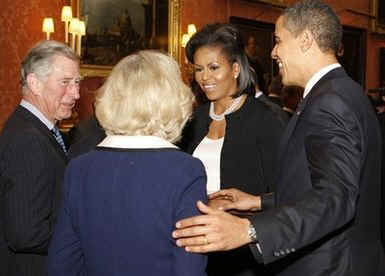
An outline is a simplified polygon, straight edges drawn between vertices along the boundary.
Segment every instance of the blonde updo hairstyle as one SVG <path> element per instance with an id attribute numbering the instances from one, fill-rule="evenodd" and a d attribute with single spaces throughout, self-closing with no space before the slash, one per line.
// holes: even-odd
<path id="1" fill-rule="evenodd" d="M 110 75 L 98 92 L 95 103 L 95 113 L 98 120 L 108 135 L 149 136 L 158 136 L 170 142 L 175 142 L 180 138 L 181 132 L 185 124 L 191 115 L 195 98 L 189 87 L 182 81 L 178 64 L 174 59 L 158 51 L 144 50 L 123 58 L 113 69 Z"/>

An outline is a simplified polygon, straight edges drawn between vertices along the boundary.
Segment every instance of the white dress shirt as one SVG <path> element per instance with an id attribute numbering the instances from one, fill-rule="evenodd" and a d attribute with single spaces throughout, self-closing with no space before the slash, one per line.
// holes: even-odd
<path id="1" fill-rule="evenodd" d="M 319 80 L 325 75 L 332 70 L 342 66 L 338 63 L 333 63 L 335 64 L 331 64 L 323 68 L 313 75 L 307 83 L 303 94 L 303 98 L 304 98 L 308 95 L 310 91 Z"/>

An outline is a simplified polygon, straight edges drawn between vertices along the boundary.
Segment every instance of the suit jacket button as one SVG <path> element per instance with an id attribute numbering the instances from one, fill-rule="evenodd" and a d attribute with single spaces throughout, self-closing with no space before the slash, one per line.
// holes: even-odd
<path id="1" fill-rule="evenodd" d="M 291 248 L 291 252 L 295 252 L 295 249 L 293 248 Z"/>
<path id="2" fill-rule="evenodd" d="M 290 249 L 286 249 L 286 254 L 290 254 L 291 252 L 291 250 Z"/>
<path id="3" fill-rule="evenodd" d="M 283 255 L 281 256 L 285 255 L 285 252 L 283 250 L 280 250 L 280 255 Z"/>

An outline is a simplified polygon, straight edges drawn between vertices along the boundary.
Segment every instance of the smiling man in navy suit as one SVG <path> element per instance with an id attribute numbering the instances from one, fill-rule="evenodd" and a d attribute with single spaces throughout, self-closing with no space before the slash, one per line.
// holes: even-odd
<path id="1" fill-rule="evenodd" d="M 80 78 L 78 57 L 67 45 L 54 41 L 43 41 L 30 50 L 22 62 L 21 73 L 22 100 L 8 119 L 0 136 L 0 272 L 0 276 L 40 276 L 45 275 L 45 262 L 49 245 L 56 219 L 57 210 L 61 199 L 61 185 L 67 160 L 66 149 L 60 133 L 53 134 L 57 122 L 71 116 L 74 105 L 79 96 L 79 84 Z"/>
<path id="2" fill-rule="evenodd" d="M 266 205 L 268 195 L 252 196 L 235 189 L 219 191 L 209 197 L 227 197 L 232 203 L 222 206 L 222 210 L 215 210 L 201 203 L 197 203 L 203 215 L 183 220 L 177 223 L 177 229 L 173 234 L 179 246 L 184 246 L 189 252 L 204 252 L 228 250 L 249 244 L 257 260 L 270 265 L 279 275 L 298 276 L 376 276 L 385 275 L 384 264 L 385 259 L 380 239 L 380 204 L 381 146 L 380 131 L 372 108 L 361 87 L 351 79 L 337 61 L 336 54 L 341 42 L 342 27 L 337 16 L 329 6 L 318 0 L 301 1 L 286 9 L 276 22 L 275 35 L 276 44 L 272 52 L 272 57 L 278 64 L 284 85 L 296 85 L 304 88 L 304 97 L 291 120 L 281 141 L 279 167 L 276 183 L 275 206 Z M 250 220 L 233 216 L 223 211 L 228 209 L 259 210 Z"/>

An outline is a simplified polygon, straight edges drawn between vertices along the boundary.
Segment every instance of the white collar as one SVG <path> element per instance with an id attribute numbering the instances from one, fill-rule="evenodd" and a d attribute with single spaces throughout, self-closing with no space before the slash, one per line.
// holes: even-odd
<path id="1" fill-rule="evenodd" d="M 27 109 L 29 111 L 41 121 L 46 125 L 49 130 L 52 130 L 54 126 L 54 124 L 46 118 L 40 110 L 35 106 L 29 102 L 23 99 L 22 99 L 20 103 L 20 105 Z"/>
<path id="2" fill-rule="evenodd" d="M 178 147 L 167 141 L 159 137 L 155 136 L 135 136 L 113 135 L 108 135 L 97 147 L 102 147 L 125 148 L 178 148 Z"/>
<path id="3" fill-rule="evenodd" d="M 332 70 L 342 66 L 338 63 L 333 63 L 335 64 L 331 64 L 325 67 L 324 67 L 312 76 L 310 80 L 307 83 L 303 94 L 303 98 L 305 98 L 309 93 L 316 83 L 325 75 Z"/>

